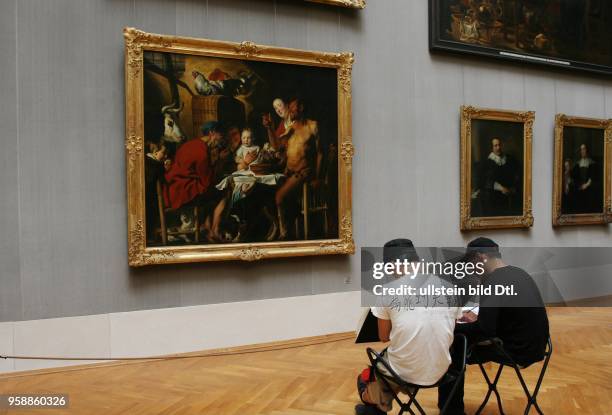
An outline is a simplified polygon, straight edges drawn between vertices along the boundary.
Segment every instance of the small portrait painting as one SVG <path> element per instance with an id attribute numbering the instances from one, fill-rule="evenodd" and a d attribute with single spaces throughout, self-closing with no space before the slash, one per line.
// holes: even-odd
<path id="1" fill-rule="evenodd" d="M 610 144 L 605 135 L 610 134 L 611 121 L 607 120 L 598 120 L 558 115 L 556 123 L 555 152 L 555 183 L 554 194 L 553 223 L 557 225 L 600 224 L 609 222 L 610 174 Z"/>
<path id="2" fill-rule="evenodd" d="M 462 120 L 462 168 L 464 184 L 465 196 L 462 201 L 462 223 L 468 228 L 517 226 L 524 222 L 528 224 L 530 212 L 526 208 L 530 203 L 529 187 L 524 186 L 530 179 L 530 158 L 531 124 L 524 119 L 530 117 L 530 113 L 519 113 L 491 110 L 483 110 L 464 106 Z"/>

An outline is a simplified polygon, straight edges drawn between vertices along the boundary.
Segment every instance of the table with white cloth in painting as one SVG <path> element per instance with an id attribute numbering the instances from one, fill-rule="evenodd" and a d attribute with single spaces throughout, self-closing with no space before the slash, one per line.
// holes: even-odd
<path id="1" fill-rule="evenodd" d="M 275 186 L 279 184 L 284 175 L 280 173 L 276 173 L 261 175 L 257 175 L 249 170 L 238 171 L 225 178 L 215 186 L 217 189 L 222 191 L 233 185 L 230 207 L 247 196 L 257 183 L 270 186 Z"/>

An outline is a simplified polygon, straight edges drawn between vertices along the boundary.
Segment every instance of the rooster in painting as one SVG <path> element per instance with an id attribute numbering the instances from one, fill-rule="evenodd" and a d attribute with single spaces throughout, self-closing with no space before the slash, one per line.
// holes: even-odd
<path id="1" fill-rule="evenodd" d="M 191 72 L 194 79 L 195 88 L 198 94 L 203 96 L 216 95 L 234 96 L 241 95 L 245 95 L 251 92 L 254 82 L 254 78 L 253 74 L 247 73 L 242 73 L 239 78 L 233 78 L 227 73 L 217 68 L 207 77 L 200 72 L 195 70 Z"/>
<path id="2" fill-rule="evenodd" d="M 198 94 L 203 96 L 214 95 L 218 95 L 222 93 L 223 88 L 222 83 L 220 86 L 218 82 L 212 81 L 214 82 L 209 81 L 203 74 L 195 70 L 191 72 L 194 79 L 195 88 Z"/>

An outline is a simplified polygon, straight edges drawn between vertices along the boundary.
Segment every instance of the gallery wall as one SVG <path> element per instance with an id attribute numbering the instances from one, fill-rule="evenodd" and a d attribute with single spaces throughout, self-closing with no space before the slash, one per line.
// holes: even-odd
<path id="1" fill-rule="evenodd" d="M 358 11 L 288 0 L 1 0 L 0 27 L 0 143 L 0 321 L 18 321 L 299 296 L 359 290 L 359 257 L 319 257 L 275 260 L 252 263 L 213 263 L 131 269 L 127 266 L 125 161 L 124 156 L 124 108 L 123 27 L 132 26 L 151 32 L 236 41 L 250 40 L 258 43 L 325 51 L 355 51 L 356 59 L 353 75 L 353 139 L 356 150 L 353 167 L 353 226 L 357 246 L 376 246 L 393 237 L 409 237 L 419 245 L 462 245 L 477 234 L 459 232 L 459 106 L 467 104 L 497 108 L 536 111 L 533 145 L 533 208 L 536 222 L 532 230 L 480 231 L 507 246 L 611 246 L 611 227 L 579 227 L 556 230 L 551 227 L 553 125 L 555 113 L 612 118 L 612 80 L 584 74 L 465 57 L 428 54 L 427 0 L 370 0 L 366 10 Z"/>

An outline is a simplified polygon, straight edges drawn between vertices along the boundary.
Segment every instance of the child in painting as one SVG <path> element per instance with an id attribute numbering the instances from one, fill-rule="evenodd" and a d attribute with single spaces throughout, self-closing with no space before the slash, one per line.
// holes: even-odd
<path id="1" fill-rule="evenodd" d="M 571 159 L 565 159 L 563 166 L 563 190 L 565 195 L 569 195 L 571 193 L 574 183 L 572 176 L 572 163 Z"/>
<path id="2" fill-rule="evenodd" d="M 572 160 L 568 158 L 564 160 L 563 169 L 563 180 L 562 209 L 564 213 L 574 213 L 575 209 L 574 192 L 574 181 L 572 169 Z"/>
<path id="3" fill-rule="evenodd" d="M 242 144 L 236 152 L 235 160 L 237 164 L 237 171 L 243 171 L 248 169 L 249 165 L 253 163 L 259 157 L 260 147 L 256 145 L 253 145 L 253 134 L 251 129 L 246 128 L 242 131 L 241 140 Z"/>

